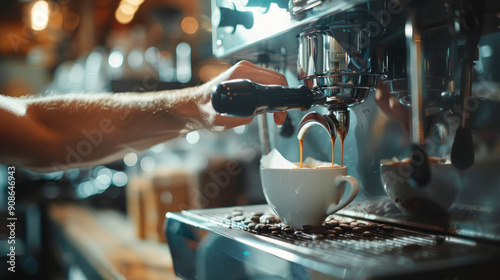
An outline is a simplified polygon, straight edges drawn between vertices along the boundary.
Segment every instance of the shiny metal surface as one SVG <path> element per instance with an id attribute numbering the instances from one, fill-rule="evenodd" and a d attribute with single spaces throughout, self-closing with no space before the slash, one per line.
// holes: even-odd
<path id="1" fill-rule="evenodd" d="M 297 135 L 297 138 L 299 141 L 304 139 L 307 132 L 311 127 L 318 125 L 324 128 L 331 137 L 335 140 L 337 136 L 337 132 L 335 124 L 333 120 L 327 114 L 323 115 L 316 112 L 310 112 L 304 116 L 299 124 Z"/>
<path id="2" fill-rule="evenodd" d="M 317 5 L 322 3 L 324 0 L 313 0 L 307 1 L 308 5 L 303 6 L 298 4 L 305 1 L 297 1 L 296 6 L 301 8 L 296 13 L 280 7 L 274 3 L 264 12 L 258 7 L 244 7 L 239 0 L 211 0 L 213 12 L 217 6 L 239 11 L 251 11 L 253 14 L 253 28 L 247 29 L 241 25 L 237 25 L 235 28 L 231 26 L 220 28 L 213 28 L 212 32 L 213 52 L 216 57 L 228 59 L 231 55 L 243 58 L 249 57 L 249 53 L 255 53 L 255 49 L 262 49 L 258 45 L 262 43 L 267 44 L 278 35 L 281 36 L 290 31 L 288 35 L 290 41 L 286 41 L 288 44 L 302 31 L 296 33 L 296 29 L 306 26 L 322 18 L 351 8 L 357 4 L 366 2 L 366 0 L 328 0 L 328 6 Z M 278 44 L 283 44 L 285 41 L 279 41 Z M 291 64 L 296 66 L 296 60 Z M 247 47 L 253 46 L 252 51 Z"/>
<path id="3" fill-rule="evenodd" d="M 494 275 L 494 268 L 500 257 L 500 247 L 480 242 L 434 234 L 419 232 L 398 227 L 391 233 L 381 232 L 370 238 L 362 238 L 346 234 L 332 240 L 318 238 L 312 234 L 293 235 L 282 233 L 276 234 L 248 231 L 244 221 L 233 221 L 226 218 L 234 208 L 216 208 L 212 209 L 184 211 L 180 213 L 167 213 L 166 231 L 177 275 L 185 279 L 418 279 L 442 279 L 467 278 L 473 276 L 486 277 Z M 237 207 L 242 214 L 248 216 L 258 212 L 269 213 L 268 205 Z M 351 219 L 335 215 L 336 219 L 349 221 Z"/>
<path id="4" fill-rule="evenodd" d="M 457 196 L 449 209 L 432 211 L 416 217 L 409 217 L 397 207 L 397 202 L 390 198 L 384 190 L 385 183 L 381 180 L 380 160 L 395 158 L 403 160 L 410 156 L 410 146 L 413 141 L 410 135 L 411 123 L 408 115 L 413 95 L 407 83 L 416 68 L 407 64 L 407 45 L 404 28 L 411 10 L 403 4 L 409 1 L 376 0 L 372 1 L 323 1 L 318 5 L 295 15 L 291 12 L 273 5 L 264 15 L 254 10 L 254 17 L 262 19 L 254 24 L 274 22 L 254 29 L 237 28 L 233 34 L 219 28 L 215 30 L 214 52 L 217 57 L 233 62 L 242 59 L 257 61 L 257 56 L 263 50 L 270 53 L 270 67 L 284 73 L 291 87 L 303 83 L 343 102 L 357 104 L 350 108 L 350 125 L 344 148 L 344 163 L 348 168 L 350 174 L 358 179 L 362 190 L 357 198 L 344 212 L 351 216 L 382 221 L 401 222 L 454 235 L 500 242 L 500 187 L 500 177 L 497 172 L 500 167 L 500 126 L 498 122 L 500 115 L 500 71 L 498 67 L 500 56 L 496 46 L 500 43 L 500 2 L 496 0 L 481 1 L 482 13 L 484 24 L 478 45 L 479 55 L 473 69 L 467 118 L 473 135 L 475 159 L 473 167 L 458 173 Z M 465 111 L 458 96 L 462 87 L 467 86 L 460 77 L 461 67 L 460 49 L 465 43 L 467 36 L 462 33 L 450 32 L 456 20 L 445 4 L 476 3 L 471 1 L 416 1 L 421 4 L 421 34 L 422 84 L 421 123 L 415 126 L 423 129 L 412 133 L 422 139 L 429 157 L 449 158 L 455 132 L 462 123 Z M 376 85 L 373 76 L 357 72 L 352 75 L 306 76 L 299 82 L 299 72 L 295 66 L 299 60 L 298 35 L 319 27 L 327 29 L 350 20 L 364 28 L 372 47 L 373 57 L 370 61 L 370 66 L 388 77 L 384 80 L 393 87 L 383 94 L 394 92 L 405 106 L 399 106 L 397 99 L 387 98 L 383 105 L 371 89 Z M 330 135 L 323 130 L 312 126 L 304 143 L 304 155 L 324 161 L 331 161 Z M 289 161 L 298 161 L 299 153 L 297 139 L 280 137 L 273 123 L 269 120 L 269 132 L 274 145 Z M 369 86 L 363 88 L 359 86 L 355 99 L 350 99 L 349 84 L 355 85 L 360 80 Z M 298 123 L 307 112 L 289 111 L 290 122 Z M 329 109 L 316 106 L 313 110 L 321 114 L 327 114 Z M 340 158 L 340 144 L 338 140 L 335 149 L 335 160 Z M 317 45 L 326 40 L 322 36 L 311 40 Z M 310 64 L 311 74 L 320 69 L 314 64 Z M 217 5 L 232 1 L 212 1 Z M 371 33 L 365 29 L 370 22 Z M 234 0 L 237 9 L 244 9 L 237 4 Z"/>
<path id="5" fill-rule="evenodd" d="M 304 78 L 303 84 L 310 88 L 318 91 L 327 98 L 326 104 L 334 106 L 335 105 L 342 105 L 349 106 L 358 105 L 364 102 L 368 96 L 376 87 L 378 79 L 382 78 L 384 75 L 370 74 L 346 73 L 342 74 L 333 74 L 322 76 Z"/>
<path id="6" fill-rule="evenodd" d="M 333 28 L 321 29 L 314 29 L 301 33 L 298 38 L 298 79 L 311 89 L 318 90 L 328 97 L 328 104 L 355 105 L 362 103 L 367 97 L 369 92 L 375 89 L 378 79 L 384 76 L 377 73 L 370 68 L 370 50 L 369 45 L 361 45 L 363 41 L 361 38 L 362 31 L 358 28 L 337 26 Z M 337 35 L 343 39 L 342 44 L 336 40 L 335 35 Z"/>
<path id="7" fill-rule="evenodd" d="M 405 27 L 405 34 L 409 51 L 408 62 L 410 69 L 412 69 L 410 77 L 411 106 L 411 137 L 413 144 L 422 146 L 424 143 L 424 130 L 423 126 L 424 120 L 424 110 L 423 106 L 424 94 L 424 61 L 422 45 L 422 38 L 421 13 L 418 7 L 413 7 L 410 11 Z"/>
<path id="8" fill-rule="evenodd" d="M 325 30 L 311 30 L 299 35 L 298 68 L 298 79 L 301 80 L 310 77 L 315 77 L 319 75 L 326 75 L 333 73 L 345 72 L 348 70 L 349 56 L 339 43 Z"/>

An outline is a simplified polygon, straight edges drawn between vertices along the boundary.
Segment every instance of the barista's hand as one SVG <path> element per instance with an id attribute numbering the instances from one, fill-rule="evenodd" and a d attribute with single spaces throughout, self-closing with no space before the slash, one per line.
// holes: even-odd
<path id="1" fill-rule="evenodd" d="M 280 85 L 287 86 L 287 82 L 285 76 L 281 74 L 271 70 L 257 66 L 247 61 L 241 61 L 212 80 L 201 86 L 204 92 L 203 97 L 204 101 L 202 105 L 203 116 L 204 127 L 212 131 L 220 131 L 247 124 L 251 122 L 253 118 L 245 118 L 229 117 L 216 114 L 211 104 L 211 89 L 215 86 L 224 81 L 236 79 L 248 79 L 257 83 L 271 85 Z M 283 125 L 286 116 L 286 112 L 274 113 L 274 120 L 277 125 Z M 209 116 L 215 116 L 212 118 Z"/>
<path id="2" fill-rule="evenodd" d="M 409 131 L 409 112 L 408 108 L 401 104 L 397 98 L 390 93 L 389 87 L 382 82 L 379 82 L 375 94 L 375 102 L 381 109 L 384 114 L 391 119 L 397 120 L 401 125 L 405 132 L 408 133 Z"/>

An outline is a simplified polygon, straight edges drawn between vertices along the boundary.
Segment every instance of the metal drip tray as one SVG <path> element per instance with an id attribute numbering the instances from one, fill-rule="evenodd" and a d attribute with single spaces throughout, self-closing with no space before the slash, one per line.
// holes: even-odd
<path id="1" fill-rule="evenodd" d="M 255 213 L 271 213 L 267 205 L 238 207 L 241 214 L 236 220 L 231 214 L 235 208 L 223 208 L 199 210 L 193 210 L 167 214 L 167 236 L 171 248 L 177 275 L 187 279 L 209 279 L 231 275 L 230 279 L 260 279 L 264 277 L 273 277 L 261 279 L 327 279 L 333 278 L 350 279 L 381 279 L 405 277 L 419 279 L 423 276 L 438 279 L 456 279 L 477 278 L 479 275 L 489 277 L 500 257 L 500 246 L 461 238 L 420 232 L 396 226 L 389 232 L 382 230 L 372 230 L 369 236 L 358 233 L 347 232 L 334 236 L 298 231 L 293 233 L 256 231 L 249 229 L 250 219 Z M 353 222 L 350 218 L 333 215 L 328 218 L 345 223 Z M 192 263 L 186 275 L 185 264 L 190 259 Z M 248 275 L 250 268 L 262 272 Z M 234 264 L 220 269 L 220 264 Z M 189 257 L 185 254 L 190 250 L 194 254 Z M 368 223 L 359 220 L 355 222 Z"/>

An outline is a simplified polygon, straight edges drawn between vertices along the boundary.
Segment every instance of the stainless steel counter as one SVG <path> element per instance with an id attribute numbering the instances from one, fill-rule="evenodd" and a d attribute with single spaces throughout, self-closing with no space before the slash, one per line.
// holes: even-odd
<path id="1" fill-rule="evenodd" d="M 248 230 L 248 222 L 231 220 L 227 218 L 235 207 L 185 211 L 178 213 L 167 213 L 166 232 L 171 251 L 176 273 L 179 277 L 186 279 L 394 279 L 399 278 L 412 279 L 465 279 L 483 277 L 490 280 L 496 264 L 500 258 L 500 245 L 479 242 L 459 237 L 449 236 L 396 226 L 394 232 L 376 232 L 373 237 L 366 238 L 350 233 L 342 234 L 331 240 L 312 234 L 300 232 L 300 235 L 282 233 L 276 234 Z M 259 212 L 271 212 L 266 205 L 238 207 L 247 217 Z M 335 219 L 342 221 L 351 221 L 351 218 L 334 215 Z"/>

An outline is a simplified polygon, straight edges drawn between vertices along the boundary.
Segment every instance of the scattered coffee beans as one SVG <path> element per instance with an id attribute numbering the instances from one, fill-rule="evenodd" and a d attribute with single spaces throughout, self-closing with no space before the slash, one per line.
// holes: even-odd
<path id="1" fill-rule="evenodd" d="M 294 229 L 287 225 L 282 226 L 280 218 L 268 213 L 249 213 L 245 214 L 242 210 L 236 209 L 230 214 L 225 217 L 232 222 L 242 224 L 245 230 L 252 232 L 262 234 L 267 234 L 289 236 L 288 238 L 294 236 L 303 240 L 338 240 L 349 239 L 354 240 L 380 238 L 395 231 L 394 227 L 383 224 L 369 223 L 348 218 L 337 220 L 332 217 L 328 217 L 323 225 L 319 226 L 306 225 L 302 226 L 301 230 Z M 230 228 L 234 227 L 231 224 Z"/>

